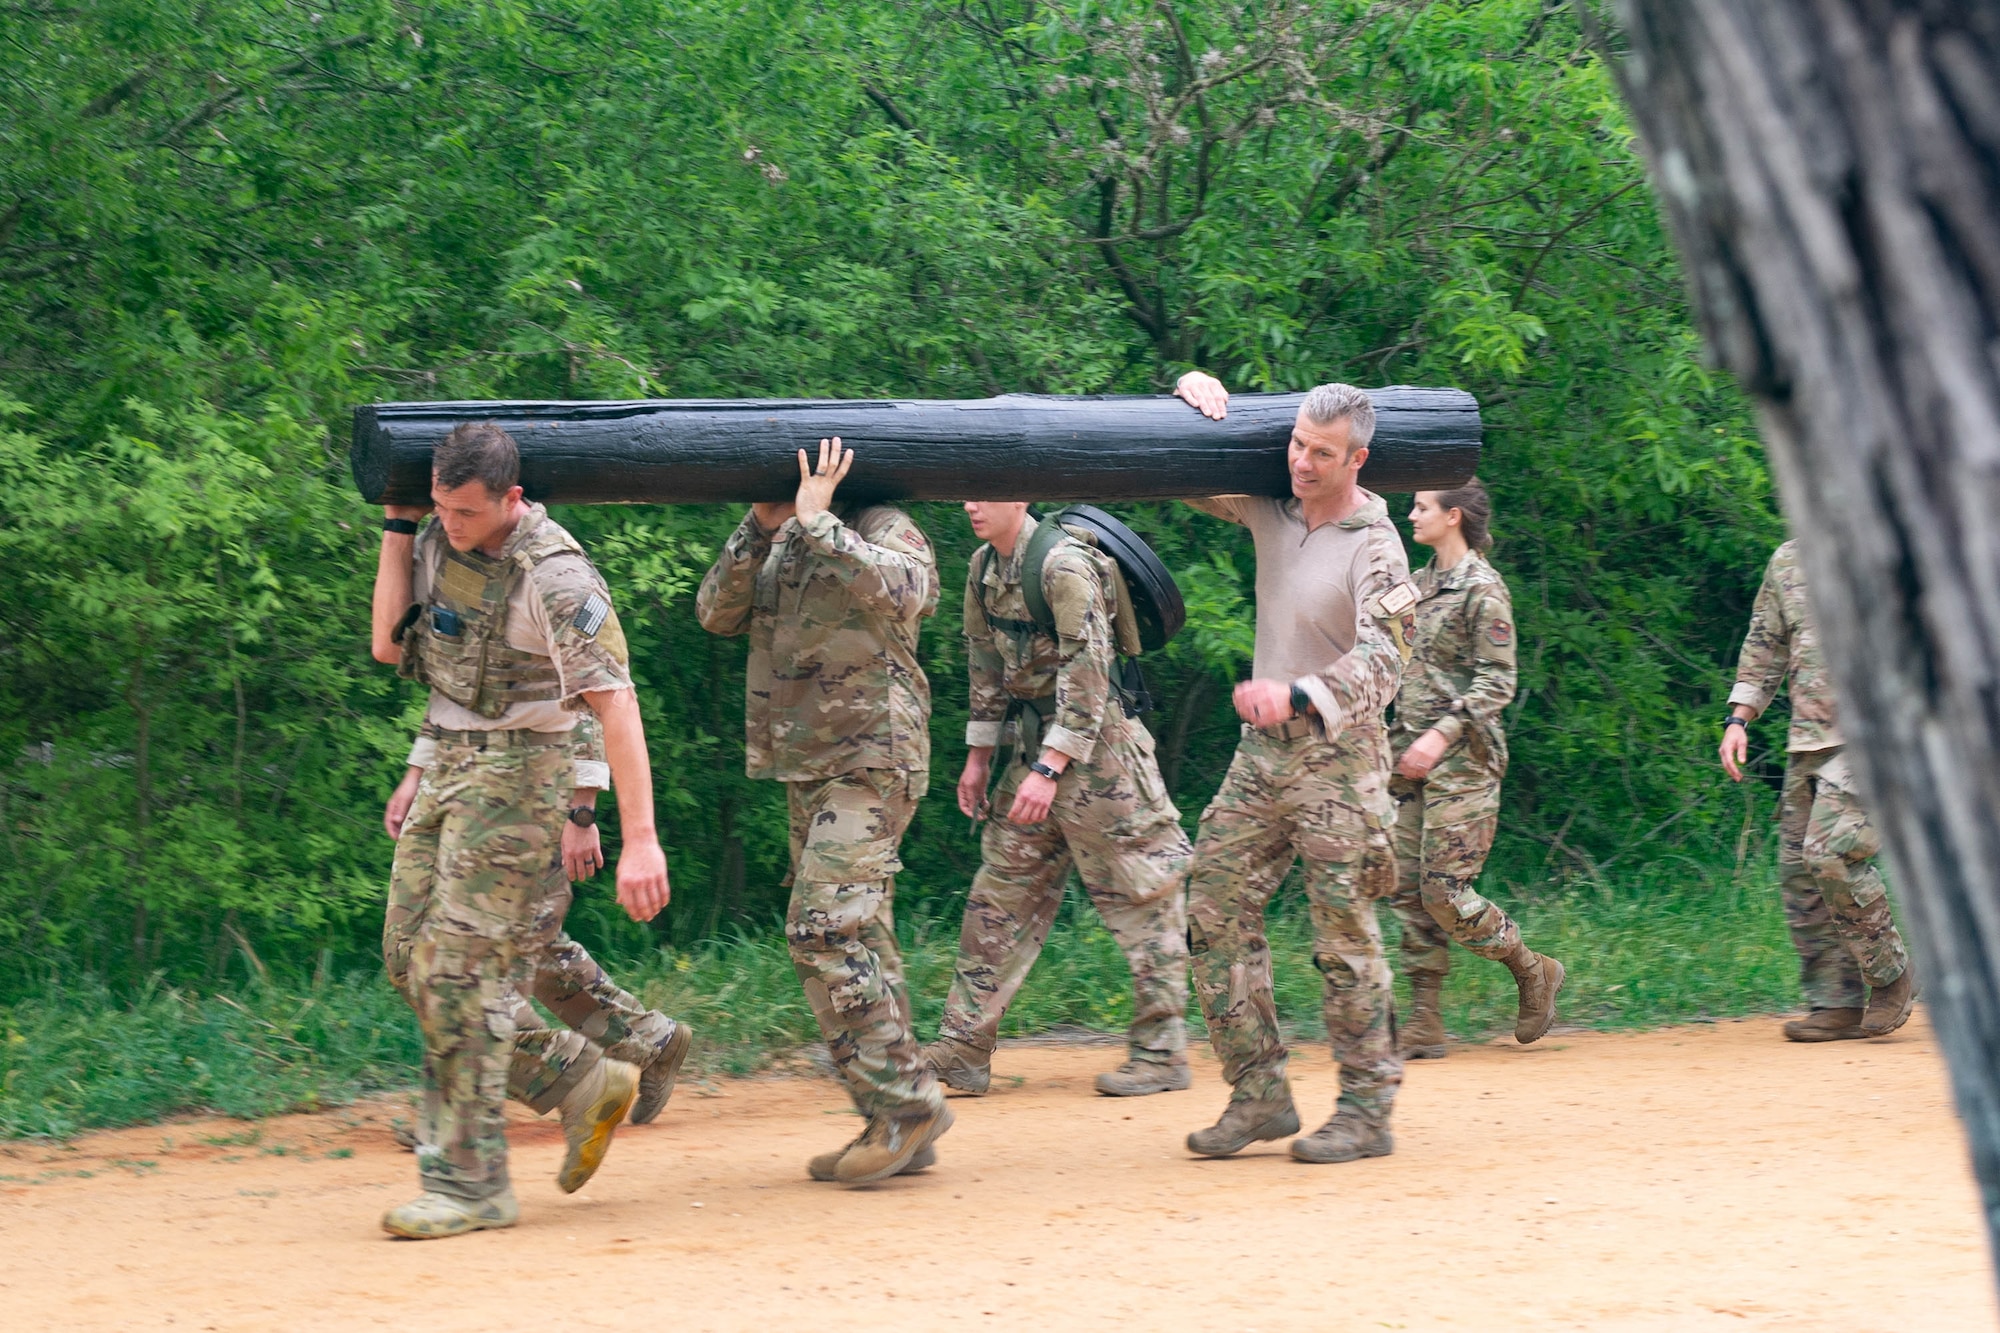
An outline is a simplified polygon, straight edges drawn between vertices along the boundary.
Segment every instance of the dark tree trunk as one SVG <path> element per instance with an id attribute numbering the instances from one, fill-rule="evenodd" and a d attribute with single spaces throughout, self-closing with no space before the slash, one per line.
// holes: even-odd
<path id="1" fill-rule="evenodd" d="M 798 488 L 796 451 L 835 434 L 856 450 L 856 464 L 842 492 L 857 499 L 1115 501 L 1239 493 L 1290 494 L 1284 453 L 1301 394 L 1245 394 L 1233 396 L 1226 421 L 1212 422 L 1175 398 L 1006 396 L 985 400 L 840 401 L 816 400 L 380 404 L 356 409 L 350 458 L 357 487 L 369 502 L 415 504 L 428 501 L 430 451 L 455 424 L 496 419 L 521 447 L 523 483 L 531 499 L 570 503 L 693 503 L 788 499 Z M 1482 433 L 1477 401 L 1459 390 L 1392 387 L 1372 391 L 1378 426 L 1361 481 L 1378 492 L 1444 488 L 1463 483 L 1477 468 Z"/>
<path id="2" fill-rule="evenodd" d="M 1987 0 L 1619 0 L 1630 51 L 1620 70 L 1712 349 L 1756 398 L 1785 509 L 1801 542 L 1815 611 L 1840 688 L 1843 723 L 1923 959 L 1919 973 L 1950 1065 L 1993 1235 L 2000 1213 L 2000 629 L 2000 7 Z"/>

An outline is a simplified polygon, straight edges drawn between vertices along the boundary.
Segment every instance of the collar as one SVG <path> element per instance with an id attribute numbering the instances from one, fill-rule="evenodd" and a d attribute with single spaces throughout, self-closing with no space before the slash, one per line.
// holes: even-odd
<path id="1" fill-rule="evenodd" d="M 1363 502 L 1345 518 L 1320 526 L 1352 530 L 1366 528 L 1379 521 L 1386 519 L 1388 514 L 1386 502 L 1382 497 L 1364 488 L 1357 488 Z M 1301 526 L 1305 526 L 1302 501 L 1295 496 L 1283 500 L 1281 508 L 1287 517 Z"/>

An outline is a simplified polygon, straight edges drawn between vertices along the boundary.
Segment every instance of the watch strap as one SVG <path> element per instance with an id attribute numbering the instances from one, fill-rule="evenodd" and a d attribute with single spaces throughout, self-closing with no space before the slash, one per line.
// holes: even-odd
<path id="1" fill-rule="evenodd" d="M 1738 715 L 1732 713 L 1725 718 L 1722 725 L 1725 731 L 1731 726 L 1741 726 L 1747 730 L 1748 720 Z"/>
<path id="2" fill-rule="evenodd" d="M 1060 779 L 1062 773 L 1038 759 L 1029 764 L 1029 768 L 1034 772 L 1048 778 L 1053 781 Z"/>
<path id="3" fill-rule="evenodd" d="M 382 527 L 385 532 L 407 535 L 414 535 L 418 532 L 419 524 L 415 521 L 403 518 L 385 518 L 382 523 Z"/>

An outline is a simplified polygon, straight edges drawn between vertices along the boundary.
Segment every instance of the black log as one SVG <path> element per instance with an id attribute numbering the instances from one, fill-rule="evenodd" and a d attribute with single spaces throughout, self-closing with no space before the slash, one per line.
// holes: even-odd
<path id="1" fill-rule="evenodd" d="M 1284 451 L 1302 394 L 1233 395 L 1226 420 L 1214 423 L 1172 397 L 1067 397 L 1012 395 L 983 400 L 707 400 L 603 402 L 462 402 L 379 404 L 356 409 L 350 462 L 358 489 L 369 502 L 415 504 L 428 501 L 430 451 L 454 425 L 494 419 L 521 445 L 523 485 L 531 499 L 567 503 L 679 503 L 781 500 L 797 490 L 796 449 L 836 434 L 857 451 L 856 464 L 843 492 L 860 499 L 1118 501 L 1234 493 L 1289 494 Z M 1471 477 L 1480 458 L 1481 424 L 1477 401 L 1458 389 L 1395 387 L 1371 390 L 1379 424 L 1361 482 L 1378 492 L 1446 488 Z"/>

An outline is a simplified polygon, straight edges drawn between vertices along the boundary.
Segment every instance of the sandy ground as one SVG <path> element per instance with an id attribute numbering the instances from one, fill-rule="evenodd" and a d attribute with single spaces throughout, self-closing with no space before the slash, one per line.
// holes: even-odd
<path id="1" fill-rule="evenodd" d="M 968 1327 L 1278 1329 L 1994 1329 L 1997 1316 L 1973 1184 L 1937 1050 L 1921 1019 L 1889 1042 L 1793 1047 L 1765 1019 L 1631 1035 L 1556 1035 L 1535 1049 L 1480 1045 L 1411 1069 L 1397 1117 L 1398 1154 L 1344 1167 L 1295 1164 L 1276 1143 L 1223 1162 L 1189 1159 L 1180 1138 L 1220 1110 L 1225 1087 L 1204 1057 L 1194 1091 L 1127 1102 L 1093 1096 L 1089 1077 L 1117 1058 L 1107 1047 L 1003 1047 L 992 1096 L 953 1100 L 958 1119 L 932 1172 L 857 1191 L 807 1181 L 803 1161 L 859 1128 L 832 1082 L 776 1077 L 684 1088 L 657 1125 L 622 1130 L 606 1169 L 576 1197 L 551 1184 L 561 1145 L 554 1122 L 522 1122 L 513 1135 L 522 1225 L 457 1241 L 392 1242 L 375 1228 L 379 1212 L 412 1192 L 412 1162 L 389 1142 L 386 1103 L 261 1123 L 188 1122 L 0 1151 L 0 1328 L 21 1329 L 779 1329 Z M 1308 1129 L 1329 1111 L 1335 1080 L 1322 1050 L 1294 1064 Z"/>

